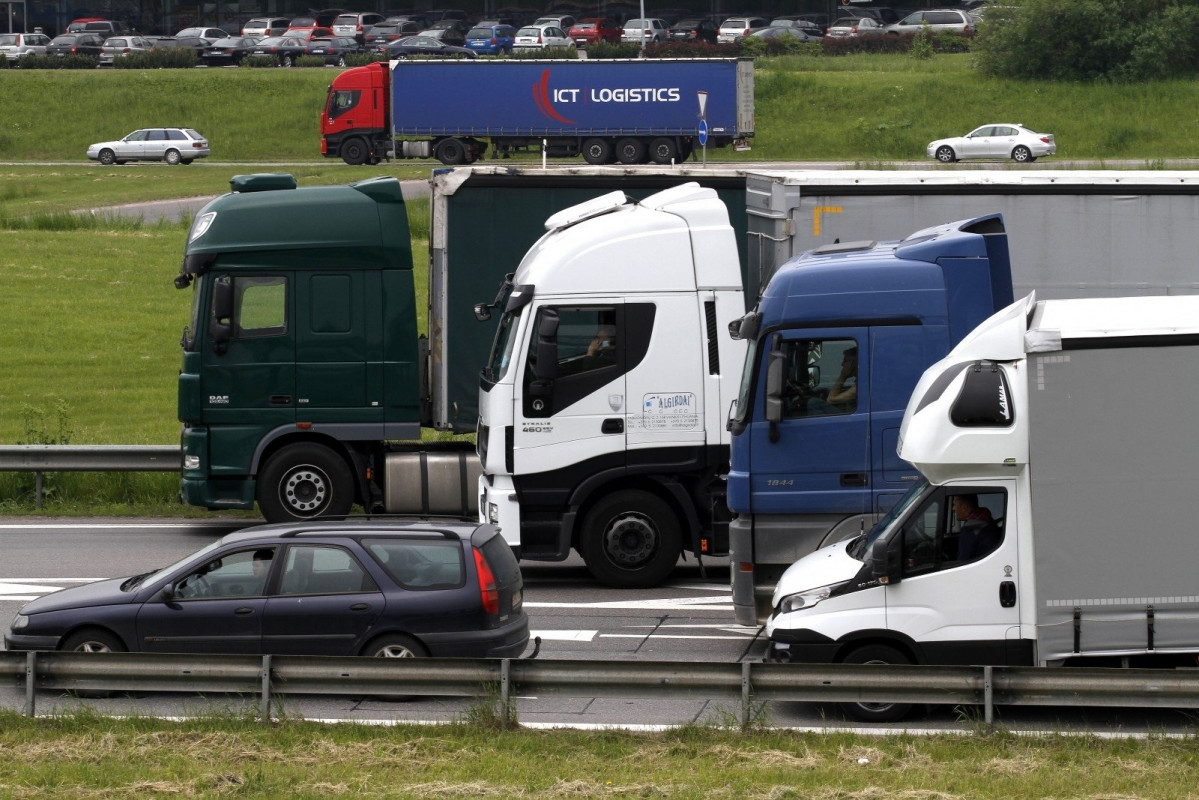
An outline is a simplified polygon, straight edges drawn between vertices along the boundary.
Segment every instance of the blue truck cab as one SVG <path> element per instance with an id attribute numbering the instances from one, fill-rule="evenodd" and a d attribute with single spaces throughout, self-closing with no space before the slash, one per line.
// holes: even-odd
<path id="1" fill-rule="evenodd" d="M 734 336 L 749 342 L 739 394 L 730 414 L 731 466 L 728 478 L 728 505 L 735 515 L 730 527 L 730 552 L 734 606 L 739 624 L 756 625 L 769 614 L 772 588 L 786 567 L 809 552 L 869 528 L 918 478 L 917 470 L 897 457 L 900 425 L 910 394 L 925 369 L 944 356 L 978 324 L 1014 300 L 1007 237 L 1001 215 L 996 214 L 921 230 L 898 242 L 846 242 L 822 246 L 788 261 L 773 275 L 755 309 L 729 327 Z"/>

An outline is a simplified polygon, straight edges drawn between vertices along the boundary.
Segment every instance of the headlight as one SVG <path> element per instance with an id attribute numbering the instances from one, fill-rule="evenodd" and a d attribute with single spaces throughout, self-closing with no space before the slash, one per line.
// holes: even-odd
<path id="1" fill-rule="evenodd" d="M 488 503 L 488 521 L 492 524 L 499 524 L 499 509 L 497 504 L 493 503 Z"/>
<path id="2" fill-rule="evenodd" d="M 208 212 L 195 217 L 188 240 L 189 243 L 203 235 L 210 227 L 217 216 L 216 212 Z"/>
<path id="3" fill-rule="evenodd" d="M 200 457 L 197 455 L 184 455 L 184 470 L 198 470 L 200 467 Z"/>
<path id="4" fill-rule="evenodd" d="M 844 583 L 838 583 L 795 593 L 784 597 L 778 606 L 779 613 L 787 613 L 813 607 L 830 596 L 833 591 L 841 587 Z"/>
<path id="5" fill-rule="evenodd" d="M 17 614 L 11 626 L 12 631 L 19 630 L 27 627 L 29 621 L 29 617 L 19 614 Z"/>

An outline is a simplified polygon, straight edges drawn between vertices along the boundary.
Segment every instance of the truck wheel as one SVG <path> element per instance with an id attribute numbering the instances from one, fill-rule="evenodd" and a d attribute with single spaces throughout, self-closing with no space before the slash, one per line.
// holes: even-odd
<path id="1" fill-rule="evenodd" d="M 466 157 L 466 147 L 459 140 L 452 138 L 447 138 L 438 143 L 435 150 L 435 155 L 444 165 L 459 165 L 465 163 Z"/>
<path id="2" fill-rule="evenodd" d="M 618 141 L 616 147 L 616 152 L 617 160 L 623 164 L 637 164 L 644 163 L 647 157 L 647 149 L 645 144 L 642 140 L 634 138 L 625 138 Z"/>
<path id="3" fill-rule="evenodd" d="M 165 152 L 164 159 L 168 165 L 175 165 L 179 164 L 181 160 L 181 156 L 178 150 L 172 149 Z"/>
<path id="4" fill-rule="evenodd" d="M 352 165 L 360 165 L 365 164 L 369 157 L 369 148 L 364 140 L 358 137 L 354 137 L 344 142 L 341 147 L 341 154 L 345 163 Z"/>
<path id="5" fill-rule="evenodd" d="M 900 721 L 911 713 L 914 706 L 909 703 L 841 703 L 841 709 L 849 718 L 866 722 L 893 722 Z M 850 652 L 841 662 L 849 664 L 910 664 L 911 660 L 901 652 L 887 645 L 875 644 L 861 647 Z"/>
<path id="6" fill-rule="evenodd" d="M 98 155 L 98 159 L 101 164 L 108 166 L 114 164 L 116 160 L 114 151 L 110 149 L 104 148 Z"/>
<path id="7" fill-rule="evenodd" d="M 648 492 L 629 490 L 617 492 L 599 501 L 586 516 L 581 533 L 580 552 L 588 568 L 598 580 L 613 588 L 647 588 L 660 584 L 674 569 L 681 551 L 681 533 L 678 519 L 667 503 Z"/>
<path id="8" fill-rule="evenodd" d="M 311 443 L 300 443 L 286 446 L 273 455 L 259 474 L 257 486 L 257 500 L 261 511 L 268 522 L 290 521 L 328 516 L 344 516 L 350 511 L 353 501 L 353 477 L 345 461 L 328 447 Z"/>
<path id="9" fill-rule="evenodd" d="M 661 137 L 653 140 L 650 145 L 649 150 L 649 154 L 652 161 L 657 164 L 668 165 L 675 161 L 678 155 L 678 150 L 674 140 L 666 137 Z"/>
<path id="10" fill-rule="evenodd" d="M 610 140 L 599 138 L 591 138 L 584 141 L 582 149 L 582 153 L 585 161 L 590 164 L 595 165 L 604 165 L 613 162 L 614 152 Z"/>

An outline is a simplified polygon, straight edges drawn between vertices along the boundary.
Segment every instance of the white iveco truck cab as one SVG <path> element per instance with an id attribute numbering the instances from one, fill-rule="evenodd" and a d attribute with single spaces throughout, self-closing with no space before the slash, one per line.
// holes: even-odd
<path id="1" fill-rule="evenodd" d="M 503 311 L 493 351 L 481 379 L 478 449 L 482 461 L 479 515 L 500 525 L 506 538 L 525 559 L 562 560 L 574 547 L 594 574 L 611 586 L 638 587 L 658 584 L 674 567 L 682 552 L 710 553 L 713 527 L 728 524 L 724 499 L 729 440 L 724 421 L 736 391 L 745 345 L 732 339 L 727 326 L 745 312 L 736 242 L 726 209 L 713 190 L 686 183 L 635 202 L 617 191 L 559 212 L 546 221 L 547 233 L 530 249 L 493 304 L 475 308 L 482 319 L 495 307 Z"/>
<path id="2" fill-rule="evenodd" d="M 778 583 L 767 628 L 771 660 L 811 662 L 1195 667 L 1199 647 L 1199 595 L 1195 573 L 1199 547 L 1190 500 L 1196 495 L 1195 453 L 1199 447 L 1199 395 L 1193 386 L 1199 370 L 1199 296 L 1175 296 L 1036 301 L 1031 295 L 991 317 L 924 374 L 912 395 L 902 423 L 899 456 L 917 466 L 923 478 L 867 535 L 816 551 L 793 564 Z M 851 704 L 845 710 L 860 719 L 888 720 L 903 717 L 909 706 Z"/>

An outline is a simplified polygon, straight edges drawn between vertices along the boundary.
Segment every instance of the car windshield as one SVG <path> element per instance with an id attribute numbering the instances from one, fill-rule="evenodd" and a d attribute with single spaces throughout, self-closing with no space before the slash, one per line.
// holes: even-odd
<path id="1" fill-rule="evenodd" d="M 166 567 L 140 575 L 122 585 L 122 591 L 131 591 L 144 583 L 145 579 L 159 574 L 168 575 L 194 560 L 211 552 L 221 545 L 221 540 L 217 540 L 198 551 L 188 555 Z"/>
<path id="2" fill-rule="evenodd" d="M 930 485 L 927 480 L 922 479 L 912 486 L 875 525 L 866 535 L 858 537 L 847 549 L 847 554 L 856 559 L 864 562 L 869 559 L 874 543 L 890 530 L 924 495 Z"/>
<path id="3" fill-rule="evenodd" d="M 492 35 L 492 30 L 489 28 L 473 28 L 467 34 L 467 38 L 490 38 Z"/>
<path id="4" fill-rule="evenodd" d="M 0 46 L 13 46 L 19 43 L 18 37 L 15 35 L 0 35 Z"/>
<path id="5" fill-rule="evenodd" d="M 534 37 L 539 36 L 541 32 L 541 28 L 531 27 L 527 27 L 525 28 L 521 28 L 518 32 L 517 36 Z"/>

